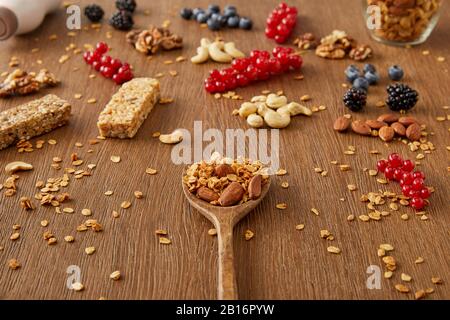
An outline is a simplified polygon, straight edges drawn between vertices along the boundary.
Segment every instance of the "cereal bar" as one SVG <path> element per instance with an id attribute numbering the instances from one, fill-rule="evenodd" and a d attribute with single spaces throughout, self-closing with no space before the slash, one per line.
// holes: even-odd
<path id="1" fill-rule="evenodd" d="M 160 85 L 158 80 L 150 78 L 136 78 L 124 84 L 112 98 L 105 108 L 100 114 L 97 125 L 99 129 L 100 135 L 106 137 L 121 138 L 121 139 L 134 137 L 140 127 L 159 99 L 160 95 Z"/>
<path id="2" fill-rule="evenodd" d="M 40 99 L 34 100 L 23 105 L 0 112 L 0 150 L 4 149 L 19 140 L 27 140 L 31 138 L 51 131 L 56 128 L 63 126 L 67 123 L 71 113 L 71 105 L 66 101 L 54 95 L 48 95 Z"/>

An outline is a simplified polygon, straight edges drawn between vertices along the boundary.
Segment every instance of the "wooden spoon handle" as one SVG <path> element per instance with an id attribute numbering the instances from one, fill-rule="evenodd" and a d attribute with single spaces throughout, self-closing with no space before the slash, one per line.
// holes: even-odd
<path id="1" fill-rule="evenodd" d="M 233 227 L 231 223 L 220 223 L 216 226 L 218 237 L 218 286 L 218 300 L 238 300 L 237 284 L 234 266 L 233 243 Z"/>

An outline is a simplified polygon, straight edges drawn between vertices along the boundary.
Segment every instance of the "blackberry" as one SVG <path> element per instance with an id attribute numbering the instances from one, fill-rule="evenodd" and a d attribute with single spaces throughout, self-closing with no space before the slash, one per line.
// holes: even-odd
<path id="1" fill-rule="evenodd" d="M 406 111 L 412 109 L 416 104 L 418 100 L 419 95 L 417 91 L 404 84 L 400 83 L 396 83 L 387 87 L 388 97 L 386 103 L 392 111 Z"/>
<path id="2" fill-rule="evenodd" d="M 100 6 L 95 4 L 92 4 L 85 7 L 84 13 L 86 16 L 90 21 L 95 23 L 101 21 L 104 15 L 104 11 Z"/>
<path id="3" fill-rule="evenodd" d="M 117 12 L 113 14 L 109 21 L 110 25 L 119 30 L 129 30 L 133 27 L 134 23 L 131 12 L 126 11 L 117 11 Z"/>
<path id="4" fill-rule="evenodd" d="M 365 91 L 360 89 L 355 88 L 353 87 L 346 92 L 343 98 L 343 101 L 346 107 L 348 107 L 351 111 L 356 112 L 362 110 L 362 109 L 366 104 L 367 99 L 367 95 Z"/>
<path id="5" fill-rule="evenodd" d="M 136 4 L 135 0 L 116 0 L 116 5 L 117 9 L 127 11 L 132 13 L 135 11 L 136 5 Z"/>

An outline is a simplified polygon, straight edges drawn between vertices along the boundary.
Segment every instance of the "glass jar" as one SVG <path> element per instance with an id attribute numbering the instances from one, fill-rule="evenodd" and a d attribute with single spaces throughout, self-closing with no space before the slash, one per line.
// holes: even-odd
<path id="1" fill-rule="evenodd" d="M 393 45 L 416 45 L 425 42 L 432 32 L 436 25 L 439 17 L 442 0 L 362 0 L 367 27 L 372 37 L 376 40 L 383 43 Z"/>

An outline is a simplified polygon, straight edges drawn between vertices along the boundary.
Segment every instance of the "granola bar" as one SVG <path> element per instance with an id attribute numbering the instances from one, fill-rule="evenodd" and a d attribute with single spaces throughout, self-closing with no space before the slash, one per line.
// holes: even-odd
<path id="1" fill-rule="evenodd" d="M 66 124 L 70 116 L 71 110 L 71 105 L 66 101 L 54 95 L 48 95 L 40 99 L 34 100 L 23 105 L 0 112 L 0 150 L 4 149 L 19 140 L 28 140 L 34 137 L 51 131 Z"/>
<path id="2" fill-rule="evenodd" d="M 117 138 L 132 138 L 137 132 L 140 127 L 159 99 L 160 95 L 160 85 L 158 80 L 150 78 L 136 78 L 124 84 L 112 98 L 105 108 L 100 114 L 97 124 L 101 136 Z"/>

